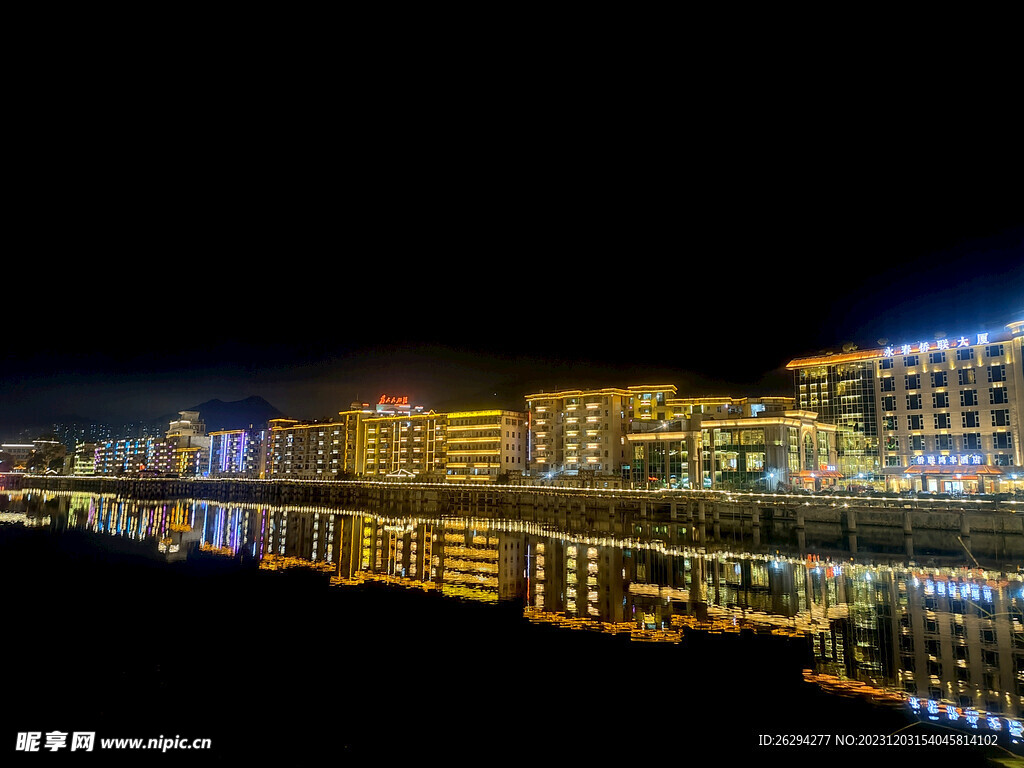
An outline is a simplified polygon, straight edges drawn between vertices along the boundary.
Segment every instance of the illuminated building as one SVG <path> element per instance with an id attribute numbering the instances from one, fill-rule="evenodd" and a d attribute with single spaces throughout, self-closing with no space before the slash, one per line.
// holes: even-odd
<path id="1" fill-rule="evenodd" d="M 343 412 L 338 420 L 305 422 L 289 419 L 273 419 L 269 421 L 266 455 L 265 476 L 296 479 L 334 479 L 340 475 L 353 474 L 357 471 L 356 463 L 361 457 L 356 449 L 359 440 L 361 411 Z"/>
<path id="2" fill-rule="evenodd" d="M 205 424 L 197 411 L 180 411 L 178 419 L 172 420 L 166 433 L 166 440 L 175 447 L 174 471 L 182 477 L 201 476 L 207 472 L 209 463 L 208 459 L 211 439 L 207 434 Z"/>
<path id="3" fill-rule="evenodd" d="M 709 396 L 705 397 L 672 398 L 666 401 L 673 417 L 688 417 L 694 414 L 703 414 L 708 417 L 721 418 L 738 416 L 743 417 L 752 417 L 764 412 L 792 410 L 796 408 L 795 398 L 774 396 L 733 398 L 728 396 Z"/>
<path id="4" fill-rule="evenodd" d="M 374 405 L 373 412 L 379 416 L 406 416 L 423 413 L 427 410 L 423 405 L 416 406 L 410 403 L 409 397 L 404 395 L 382 394 Z M 352 408 L 355 409 L 358 404 L 353 402 Z M 364 403 L 362 405 L 364 409 L 368 407 L 368 404 Z"/>
<path id="5" fill-rule="evenodd" d="M 835 426 L 819 423 L 814 413 L 800 410 L 759 410 L 752 411 L 758 415 L 712 418 L 702 412 L 670 421 L 637 423 L 627 439 L 631 452 L 631 484 L 638 488 L 697 488 L 769 490 L 790 485 L 815 489 L 834 484 L 840 476 L 836 469 Z"/>
<path id="6" fill-rule="evenodd" d="M 634 420 L 660 420 L 672 415 L 667 401 L 677 393 L 675 385 L 657 386 L 572 390 L 527 395 L 526 400 L 530 418 L 529 471 L 536 476 L 553 480 L 560 476 L 578 476 L 581 472 L 620 477 L 630 469 L 625 438 Z"/>
<path id="7" fill-rule="evenodd" d="M 261 477 L 262 449 L 265 433 L 259 429 L 216 431 L 209 434 L 210 439 L 209 460 L 206 474 L 211 477 L 228 476 Z"/>
<path id="8" fill-rule="evenodd" d="M 879 438 L 879 422 L 875 392 L 874 362 L 863 353 L 849 352 L 838 355 L 794 360 L 787 367 L 794 371 L 799 408 L 817 413 L 822 421 L 837 426 L 837 470 L 847 478 L 858 477 L 867 483 L 880 477 Z"/>
<path id="9" fill-rule="evenodd" d="M 76 475 L 91 475 L 95 474 L 95 455 L 96 443 L 81 443 L 76 446 L 73 456 L 73 467 L 72 472 Z"/>
<path id="10" fill-rule="evenodd" d="M 1024 419 L 1024 363 L 1021 346 L 1024 335 L 1024 322 L 1009 323 L 1003 330 L 886 346 L 870 350 L 848 349 L 842 353 L 792 360 L 787 367 L 794 371 L 800 407 L 819 412 L 820 418 L 839 428 L 839 470 L 851 481 L 856 477 L 880 486 L 883 480 L 890 490 L 905 489 L 934 492 L 980 492 L 1012 488 L 1024 455 L 1021 448 L 1021 424 Z"/>
<path id="11" fill-rule="evenodd" d="M 108 441 L 97 445 L 95 452 L 95 473 L 102 475 L 116 475 L 147 474 L 165 475 L 175 473 L 177 468 L 176 449 L 171 443 L 151 437 Z"/>
<path id="12" fill-rule="evenodd" d="M 526 460 L 526 413 L 498 410 L 470 411 L 447 414 L 423 412 L 421 407 L 409 407 L 403 398 L 382 397 L 375 407 L 355 402 L 351 410 L 340 412 L 337 419 L 326 422 L 300 422 L 289 419 L 271 419 L 267 443 L 266 476 L 302 479 L 334 479 L 340 476 L 393 477 L 432 476 L 449 481 L 494 482 L 501 475 L 524 470 Z M 453 454 L 446 437 L 453 424 L 457 454 Z"/>
<path id="13" fill-rule="evenodd" d="M 204 463 L 203 459 L 205 452 L 201 447 L 197 447 L 176 448 L 175 461 L 177 474 L 181 477 L 192 477 L 201 476 L 203 472 L 208 466 L 208 462 Z"/>
<path id="14" fill-rule="evenodd" d="M 446 481 L 493 482 L 501 475 L 520 473 L 526 469 L 527 413 L 499 410 L 448 412 L 446 426 Z"/>
<path id="15" fill-rule="evenodd" d="M 369 477 L 404 477 L 436 475 L 443 478 L 446 461 L 445 435 L 447 416 L 430 412 L 402 416 L 370 417 L 363 420 L 362 425 L 364 437 L 362 473 Z"/>
<path id="16" fill-rule="evenodd" d="M 166 435 L 168 438 L 179 437 L 206 436 L 206 430 L 205 424 L 197 411 L 180 411 L 178 419 L 172 420 L 169 425 Z"/>

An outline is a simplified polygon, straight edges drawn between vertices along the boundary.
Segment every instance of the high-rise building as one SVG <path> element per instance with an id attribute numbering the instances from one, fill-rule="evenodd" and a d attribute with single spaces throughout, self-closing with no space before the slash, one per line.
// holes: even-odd
<path id="1" fill-rule="evenodd" d="M 787 367 L 794 371 L 799 407 L 818 412 L 822 420 L 838 427 L 838 468 L 846 478 L 889 489 L 937 492 L 989 492 L 1014 488 L 1023 461 L 1021 424 L 1024 420 L 1024 362 L 1022 352 L 1024 321 L 1014 321 L 1002 328 L 977 333 L 900 343 L 867 350 L 848 349 L 843 352 L 793 360 Z"/>

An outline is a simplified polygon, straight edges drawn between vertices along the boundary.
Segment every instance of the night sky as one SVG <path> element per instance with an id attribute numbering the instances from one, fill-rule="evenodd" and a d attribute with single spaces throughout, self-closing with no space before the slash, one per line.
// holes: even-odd
<path id="1" fill-rule="evenodd" d="M 73 144 L 29 179 L 12 213 L 24 251 L 6 264 L 0 427 L 75 415 L 109 421 L 151 418 L 215 398 L 230 401 L 258 394 L 292 418 L 320 418 L 388 392 L 437 410 L 466 407 L 522 407 L 525 393 L 576 386 L 675 383 L 683 394 L 792 394 L 791 379 L 781 369 L 791 358 L 854 342 L 862 346 L 993 330 L 1024 313 L 1024 208 L 1006 173 L 970 165 L 933 167 L 928 157 L 894 165 L 895 151 L 880 157 L 865 147 L 839 164 L 821 159 L 826 143 L 738 146 L 735 134 L 667 153 L 634 139 L 609 146 L 610 134 L 580 135 L 526 125 L 503 130 L 496 145 L 486 129 L 432 143 L 392 125 L 373 141 L 320 152 L 323 135 L 254 160 L 261 141 L 227 136 L 163 148 L 158 162 L 131 163 L 132 152 L 151 152 L 141 139 L 118 147 L 114 164 Z"/>

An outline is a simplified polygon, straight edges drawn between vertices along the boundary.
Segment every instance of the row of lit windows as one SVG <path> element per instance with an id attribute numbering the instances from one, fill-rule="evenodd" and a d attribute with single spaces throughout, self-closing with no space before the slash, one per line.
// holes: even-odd
<path id="1" fill-rule="evenodd" d="M 921 389 L 923 381 L 929 381 L 932 388 L 940 388 L 948 386 L 950 381 L 949 371 L 933 371 L 926 375 L 919 373 L 908 374 L 904 375 L 904 389 L 909 390 Z M 961 386 L 966 386 L 978 383 L 977 368 L 966 368 L 957 370 L 957 383 Z M 987 381 L 991 383 L 998 383 L 1007 381 L 1005 365 L 996 365 L 987 367 Z M 891 392 L 896 391 L 896 377 L 888 376 L 880 379 L 880 388 L 882 392 Z"/>
<path id="2" fill-rule="evenodd" d="M 995 387 L 988 390 L 989 405 L 1009 404 L 1009 394 L 1005 387 Z M 973 407 L 979 405 L 978 390 L 974 389 L 959 390 L 959 399 L 961 407 Z M 932 408 L 950 408 L 950 392 L 934 392 L 931 398 Z M 922 409 L 924 401 L 922 393 L 915 393 L 906 395 L 906 405 L 908 410 Z M 882 411 L 895 411 L 899 399 L 894 395 L 886 395 L 881 399 Z"/>
<path id="3" fill-rule="evenodd" d="M 960 426 L 964 428 L 980 428 L 982 424 L 981 411 L 962 411 L 960 415 Z M 991 427 L 1010 427 L 1010 409 L 999 409 L 990 411 Z M 951 413 L 934 413 L 932 417 L 933 429 L 953 429 L 953 419 Z M 926 419 L 925 414 L 906 414 L 907 430 L 920 430 L 925 429 Z M 884 429 L 891 431 L 899 430 L 900 419 L 896 416 L 886 416 L 883 420 Z"/>

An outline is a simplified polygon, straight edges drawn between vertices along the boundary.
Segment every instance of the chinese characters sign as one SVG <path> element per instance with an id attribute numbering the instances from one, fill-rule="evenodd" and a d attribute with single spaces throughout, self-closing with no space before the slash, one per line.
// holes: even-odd
<path id="1" fill-rule="evenodd" d="M 898 346 L 887 346 L 883 351 L 883 356 L 890 357 L 900 354 L 907 355 L 914 353 L 922 354 L 932 351 L 940 351 L 972 346 L 972 342 L 967 336 L 962 336 L 957 339 L 942 339 L 934 341 L 920 341 L 917 345 L 905 344 Z M 978 333 L 976 344 L 989 344 L 988 333 Z"/>

